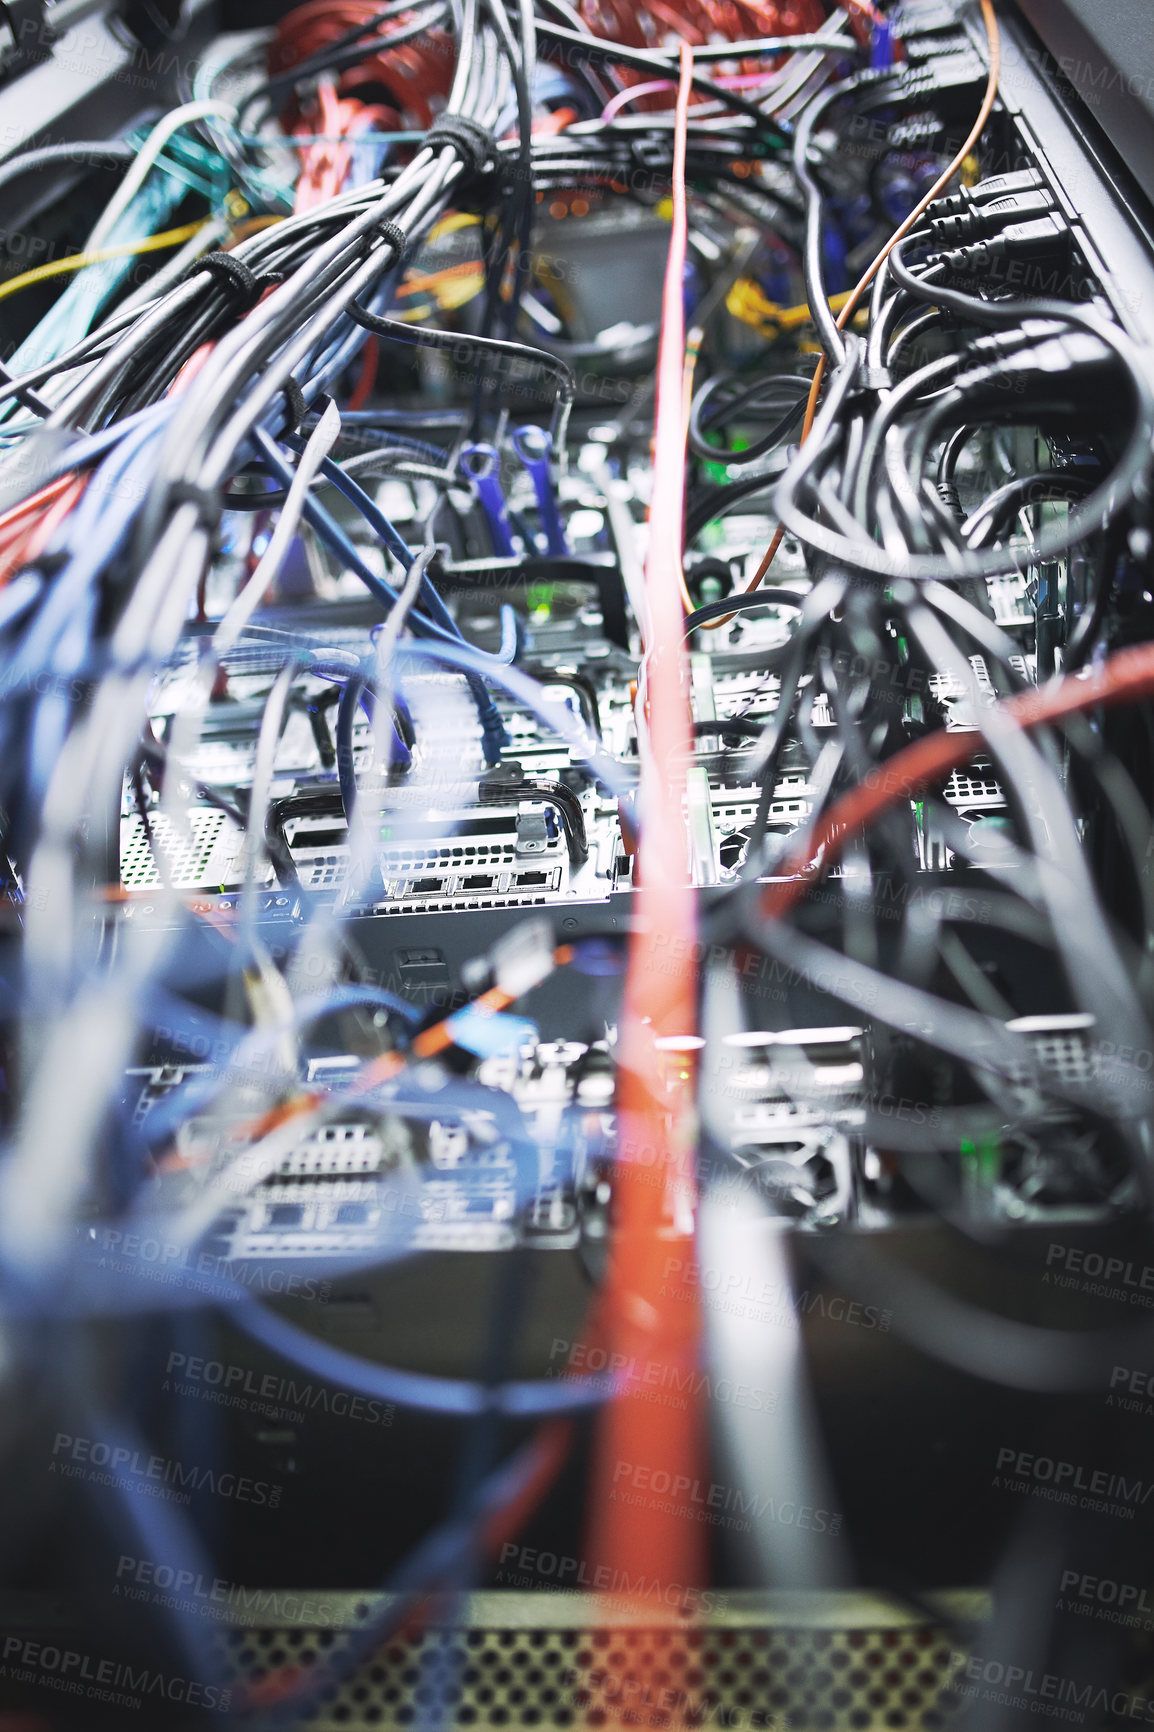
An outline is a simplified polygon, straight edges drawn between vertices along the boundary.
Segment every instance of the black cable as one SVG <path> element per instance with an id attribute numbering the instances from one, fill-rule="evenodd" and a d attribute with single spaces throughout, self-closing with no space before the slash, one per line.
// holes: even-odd
<path id="1" fill-rule="evenodd" d="M 474 352 L 535 365 L 557 381 L 557 400 L 551 424 L 554 451 L 562 451 L 569 413 L 576 395 L 576 382 L 572 371 L 564 361 L 549 352 L 522 343 L 409 325 L 397 319 L 376 315 L 354 299 L 346 308 L 354 320 L 376 334 L 413 346 L 455 350 L 460 357 L 468 357 Z"/>
<path id="2" fill-rule="evenodd" d="M 1154 393 L 1125 335 L 1090 308 L 1056 301 L 985 302 L 923 283 L 904 268 L 897 245 L 890 254 L 891 267 L 902 286 L 913 284 L 920 298 L 938 301 L 964 316 L 996 326 L 1020 324 L 1023 319 L 1064 319 L 1099 338 L 1121 361 L 1134 390 L 1134 424 L 1120 460 L 1109 478 L 1096 488 L 1079 511 L 1071 513 L 1066 523 L 1043 529 L 1030 555 L 1035 560 L 1055 559 L 1103 526 L 1142 494 L 1154 444 Z M 851 365 L 837 369 L 811 437 L 779 484 L 774 504 L 780 521 L 808 546 L 854 570 L 876 578 L 957 581 L 1005 574 L 1019 569 L 1013 550 L 961 553 L 947 557 L 895 555 L 867 540 L 857 540 L 827 528 L 800 510 L 797 500 L 817 465 L 828 455 L 828 442 L 859 364 L 856 350 Z M 967 419 L 964 390 L 942 399 L 932 417 L 926 417 L 925 437 L 946 418 Z"/>
<path id="3" fill-rule="evenodd" d="M 805 595 L 799 592 L 760 586 L 757 590 L 728 596 L 705 604 L 686 616 L 684 626 L 686 635 L 713 619 L 737 612 L 753 611 L 759 608 L 787 607 L 799 609 L 805 604 Z M 770 657 L 780 652 L 768 651 Z"/>
<path id="4" fill-rule="evenodd" d="M 238 126 L 242 124 L 245 114 L 261 101 L 274 111 L 277 99 L 300 83 L 326 73 L 342 72 L 377 54 L 389 51 L 435 27 L 449 11 L 448 0 L 437 0 L 428 10 L 383 38 L 363 41 L 363 37 L 394 17 L 413 10 L 413 0 L 392 0 L 373 18 L 345 32 L 331 44 L 247 93 L 238 112 Z"/>
<path id="5" fill-rule="evenodd" d="M 771 375 L 743 388 L 733 397 L 719 404 L 714 400 L 721 391 L 736 382 L 721 375 L 714 375 L 695 393 L 690 410 L 688 438 L 690 450 L 703 460 L 723 464 L 743 464 L 759 460 L 780 444 L 803 413 L 811 380 L 791 375 Z M 766 434 L 749 446 L 739 450 L 709 444 L 705 435 L 712 425 L 723 417 L 730 422 L 743 413 L 751 417 L 756 414 L 766 396 L 780 395 L 792 398 Z"/>
<path id="6" fill-rule="evenodd" d="M 795 177 L 802 191 L 806 213 L 806 226 L 803 259 L 807 297 L 812 318 L 827 358 L 836 365 L 843 359 L 845 348 L 843 337 L 829 305 L 822 254 L 822 230 L 823 200 L 821 192 L 810 171 L 808 158 L 814 128 L 822 115 L 839 100 L 861 85 L 862 75 L 858 74 L 819 91 L 802 112 L 795 131 L 792 158 Z"/>
<path id="7" fill-rule="evenodd" d="M 669 75 L 671 61 L 657 54 L 626 47 L 621 44 L 585 36 L 539 19 L 537 25 L 537 36 L 555 47 L 549 58 L 568 64 L 568 55 L 608 65 L 623 65 L 660 77 Z M 726 90 L 696 72 L 692 80 L 694 88 L 707 95 L 726 109 L 742 114 L 754 123 L 755 130 L 780 148 L 790 143 L 790 135 L 781 124 L 735 92 Z M 566 49 L 568 54 L 558 54 L 555 49 Z"/>
<path id="8" fill-rule="evenodd" d="M 993 493 L 974 510 L 962 525 L 962 536 L 969 546 L 977 548 L 989 545 L 1023 507 L 1054 501 L 1084 499 L 1094 484 L 1086 477 L 1076 473 L 1051 470 L 1014 478 Z"/>
<path id="9" fill-rule="evenodd" d="M 697 720 L 692 725 L 692 731 L 695 737 L 717 736 L 722 738 L 733 737 L 748 740 L 760 738 L 762 731 L 762 725 L 745 717 L 738 716 L 711 720 Z"/>
<path id="10" fill-rule="evenodd" d="M 691 503 L 687 511 L 685 525 L 685 543 L 688 547 L 709 523 L 722 516 L 743 500 L 771 488 L 785 467 L 786 459 L 784 453 L 772 462 L 771 468 L 711 488 Z"/>
<path id="11" fill-rule="evenodd" d="M 952 377 L 963 364 L 964 356 L 949 353 L 911 374 L 896 387 L 885 394 L 867 430 L 857 471 L 854 505 L 855 515 L 862 524 L 868 523 L 869 502 L 872 495 L 873 473 L 890 427 L 894 425 L 910 404 L 916 402 L 926 389 Z"/>

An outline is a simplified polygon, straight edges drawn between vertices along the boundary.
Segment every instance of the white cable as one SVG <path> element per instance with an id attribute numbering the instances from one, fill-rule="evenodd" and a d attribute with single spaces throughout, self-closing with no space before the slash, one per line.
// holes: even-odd
<path id="1" fill-rule="evenodd" d="M 302 455 L 272 536 L 252 575 L 234 599 L 214 633 L 212 647 L 215 656 L 220 659 L 232 648 L 273 581 L 284 559 L 302 513 L 308 492 L 323 460 L 336 442 L 341 430 L 340 411 L 331 399 L 310 437 Z"/>
<path id="2" fill-rule="evenodd" d="M 214 116 L 236 120 L 236 110 L 234 105 L 215 99 L 208 99 L 187 103 L 171 111 L 156 124 L 128 172 L 86 241 L 83 250 L 87 252 L 101 247 L 140 189 L 170 137 L 183 126 Z"/>
<path id="3" fill-rule="evenodd" d="M 127 297 L 116 306 L 117 313 L 141 310 L 155 301 L 177 283 L 195 259 L 221 245 L 227 239 L 231 225 L 224 217 L 208 221 L 160 268 Z"/>

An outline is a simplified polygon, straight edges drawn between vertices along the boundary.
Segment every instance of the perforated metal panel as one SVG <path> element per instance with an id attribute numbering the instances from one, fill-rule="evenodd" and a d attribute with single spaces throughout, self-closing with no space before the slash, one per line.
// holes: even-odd
<path id="1" fill-rule="evenodd" d="M 325 1628 L 255 1617 L 222 1634 L 239 1692 L 274 1697 L 319 1662 L 330 1678 L 295 1723 L 322 1732 L 429 1725 L 482 1728 L 740 1727 L 793 1732 L 864 1732 L 874 1728 L 945 1728 L 957 1701 L 952 1689 L 961 1661 L 942 1630 L 862 1595 L 806 1596 L 802 1602 L 774 1604 L 776 1596 L 718 1596 L 724 1606 L 698 1622 L 617 1609 L 588 1596 L 562 1593 L 489 1593 L 472 1597 L 468 1621 L 366 1645 L 362 1634 L 381 1602 L 352 1602 Z M 953 1607 L 978 1615 L 981 1595 L 949 1596 Z"/>
<path id="2" fill-rule="evenodd" d="M 1062 1083 L 1077 1085 L 1089 1082 L 1099 1074 L 1101 1056 L 1094 1039 L 1094 1019 L 1084 1012 L 1067 1015 L 1046 1015 L 1020 1018 L 1010 1022 L 1007 1027 L 1026 1038 L 1040 1067 L 1057 1077 Z"/>
<path id="3" fill-rule="evenodd" d="M 241 833 L 222 811 L 214 809 L 193 809 L 188 815 L 188 825 L 175 826 L 164 813 L 150 816 L 151 839 L 138 812 L 122 820 L 120 839 L 122 885 L 128 890 L 148 890 L 169 882 L 177 889 L 224 887 L 235 880 L 235 856 L 242 842 Z"/>
<path id="4" fill-rule="evenodd" d="M 952 772 L 944 787 L 944 798 L 954 806 L 961 808 L 976 808 L 999 807 L 1004 805 L 1004 794 L 989 765 L 979 761 Z"/>
<path id="5" fill-rule="evenodd" d="M 390 849 L 382 855 L 381 868 L 385 879 L 402 879 L 410 874 L 438 872 L 446 876 L 452 872 L 495 871 L 503 866 L 511 867 L 516 859 L 514 842 L 493 842 L 475 841 L 465 845 L 427 848 Z M 343 884 L 347 874 L 348 854 L 345 848 L 330 852 L 311 852 L 293 837 L 294 859 L 302 881 L 309 888 L 337 887 Z M 307 829 L 298 833 L 307 844 Z"/>

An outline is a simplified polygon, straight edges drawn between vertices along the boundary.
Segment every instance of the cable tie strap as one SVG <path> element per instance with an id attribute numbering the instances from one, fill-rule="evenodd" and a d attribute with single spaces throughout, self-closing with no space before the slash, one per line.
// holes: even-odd
<path id="1" fill-rule="evenodd" d="M 389 219 L 383 218 L 376 224 L 372 233 L 380 236 L 392 246 L 398 260 L 402 258 L 409 245 L 409 237 L 401 227 Z"/>
<path id="2" fill-rule="evenodd" d="M 452 146 L 471 174 L 478 175 L 488 172 L 496 164 L 497 142 L 494 133 L 480 123 L 466 116 L 446 113 L 439 116 L 425 136 L 423 143 L 435 150 L 447 144 Z"/>
<path id="3" fill-rule="evenodd" d="M 175 505 L 190 503 L 197 507 L 198 519 L 202 525 L 212 526 L 218 522 L 224 506 L 224 496 L 218 487 L 206 487 L 191 481 L 185 480 L 172 483 L 169 492 L 170 501 Z"/>
<path id="4" fill-rule="evenodd" d="M 232 291 L 240 305 L 247 309 L 253 307 L 267 289 L 284 280 L 279 273 L 258 275 L 235 253 L 206 253 L 188 268 L 190 276 L 201 270 L 205 270 Z"/>
<path id="5" fill-rule="evenodd" d="M 296 433 L 309 410 L 300 385 L 294 377 L 290 376 L 283 388 L 287 411 L 287 418 L 284 433 Z"/>

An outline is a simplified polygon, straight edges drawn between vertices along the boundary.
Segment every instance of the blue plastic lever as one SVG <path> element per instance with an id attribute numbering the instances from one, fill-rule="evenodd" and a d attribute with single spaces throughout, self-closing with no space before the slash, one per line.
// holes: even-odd
<path id="1" fill-rule="evenodd" d="M 513 557 L 515 553 L 504 496 L 499 477 L 500 457 L 495 447 L 488 443 L 470 443 L 464 447 L 460 455 L 460 467 L 467 477 L 474 482 L 487 519 L 495 553 L 500 557 Z"/>
<path id="2" fill-rule="evenodd" d="M 536 496 L 540 523 L 545 533 L 549 555 L 568 556 L 570 550 L 550 474 L 550 462 L 552 454 L 552 439 L 548 431 L 531 424 L 516 429 L 512 436 L 513 448 L 530 475 Z"/>

